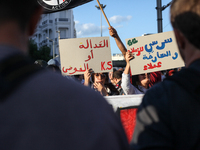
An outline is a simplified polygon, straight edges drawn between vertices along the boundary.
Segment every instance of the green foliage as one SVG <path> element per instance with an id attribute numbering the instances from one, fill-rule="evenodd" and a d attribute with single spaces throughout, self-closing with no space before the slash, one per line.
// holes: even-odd
<path id="1" fill-rule="evenodd" d="M 50 47 L 46 46 L 43 46 L 38 49 L 37 45 L 33 40 L 29 40 L 29 56 L 34 60 L 43 60 L 47 62 L 48 61 L 53 57 L 51 56 L 50 55 L 50 49 L 51 51 Z"/>
<path id="2" fill-rule="evenodd" d="M 38 57 L 42 60 L 49 61 L 52 57 L 50 55 L 50 51 L 51 51 L 50 47 L 46 46 L 42 46 L 41 48 L 40 46 L 38 53 L 39 51 L 39 56 L 41 57 Z"/>

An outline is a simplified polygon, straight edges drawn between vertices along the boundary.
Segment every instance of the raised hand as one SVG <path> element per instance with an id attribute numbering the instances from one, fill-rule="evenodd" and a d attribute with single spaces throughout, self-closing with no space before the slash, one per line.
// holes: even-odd
<path id="1" fill-rule="evenodd" d="M 108 96 L 108 93 L 107 93 L 105 88 L 102 84 L 97 82 L 98 83 L 95 83 L 93 84 L 94 88 L 95 89 L 100 92 L 102 96 Z"/>
<path id="2" fill-rule="evenodd" d="M 91 75 L 93 71 L 90 67 L 89 69 L 85 71 L 84 76 L 84 81 L 85 79 L 84 84 L 85 86 L 89 86 L 90 80 Z"/>

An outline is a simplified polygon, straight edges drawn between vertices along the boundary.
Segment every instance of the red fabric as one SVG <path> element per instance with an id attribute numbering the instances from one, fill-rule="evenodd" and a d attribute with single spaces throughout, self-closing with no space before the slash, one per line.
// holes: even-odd
<path id="1" fill-rule="evenodd" d="M 151 72 L 150 75 L 150 82 L 149 87 L 151 87 L 156 83 L 161 82 L 161 72 L 159 71 L 157 72 Z"/>
<path id="2" fill-rule="evenodd" d="M 170 70 L 168 73 L 169 76 L 172 76 L 175 71 L 174 70 Z"/>
<path id="3" fill-rule="evenodd" d="M 137 108 L 129 108 L 131 109 L 126 109 L 120 110 L 120 117 L 122 124 L 122 125 L 124 129 L 129 143 L 130 143 L 131 140 L 134 132 L 134 130 L 136 123 L 136 118 Z"/>

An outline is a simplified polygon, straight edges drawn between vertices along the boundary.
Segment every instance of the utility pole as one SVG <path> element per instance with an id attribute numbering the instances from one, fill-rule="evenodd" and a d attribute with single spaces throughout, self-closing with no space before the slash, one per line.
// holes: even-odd
<path id="1" fill-rule="evenodd" d="M 167 7 L 171 5 L 172 2 L 170 2 L 166 5 L 162 6 L 162 0 L 157 0 L 157 8 L 156 6 L 157 12 L 157 19 L 158 33 L 159 33 L 163 32 L 163 28 L 162 21 L 163 20 L 162 17 L 162 11 L 167 8 Z"/>
<path id="2" fill-rule="evenodd" d="M 162 16 L 162 1 L 161 0 L 157 0 L 157 8 L 156 6 L 157 12 L 157 19 L 158 33 L 159 33 L 163 32 L 162 23 L 162 19 L 163 21 Z"/>
<path id="3" fill-rule="evenodd" d="M 102 12 L 100 10 L 101 16 L 101 38 L 102 36 Z M 104 9 L 106 6 L 107 5 L 100 4 L 102 9 Z M 100 9 L 100 7 L 96 5 L 95 6 L 99 11 Z"/>

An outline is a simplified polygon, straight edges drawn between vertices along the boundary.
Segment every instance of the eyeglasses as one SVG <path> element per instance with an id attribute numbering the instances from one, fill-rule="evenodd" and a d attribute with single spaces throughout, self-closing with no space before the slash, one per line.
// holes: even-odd
<path id="1" fill-rule="evenodd" d="M 105 78 L 107 76 L 104 74 L 96 73 L 95 76 L 97 77 L 101 76 L 101 78 Z"/>

